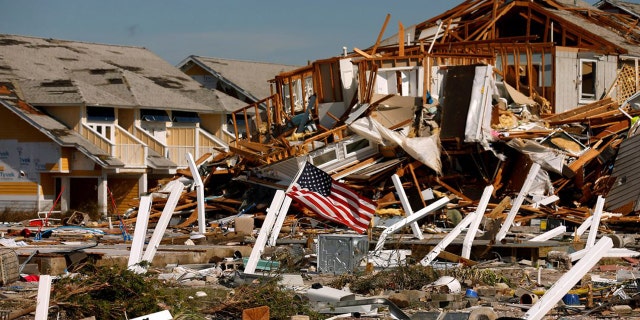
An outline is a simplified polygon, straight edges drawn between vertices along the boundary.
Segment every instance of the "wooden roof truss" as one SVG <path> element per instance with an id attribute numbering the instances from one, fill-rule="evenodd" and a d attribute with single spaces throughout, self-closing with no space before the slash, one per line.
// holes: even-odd
<path id="1" fill-rule="evenodd" d="M 623 30 L 627 39 L 636 43 L 637 31 L 637 21 L 622 15 L 611 15 L 593 11 L 579 11 L 573 8 L 568 8 L 551 0 L 547 0 L 542 3 L 519 0 L 510 1 L 498 0 L 469 0 L 446 12 L 417 25 L 415 34 L 418 38 L 422 31 L 442 23 L 444 31 L 435 43 L 440 46 L 463 42 L 498 41 L 502 39 L 520 37 L 527 42 L 553 42 L 561 46 L 579 47 L 602 52 L 621 53 L 626 53 L 625 49 L 590 31 L 585 27 L 572 23 L 555 12 L 559 10 L 566 11 L 579 15 L 595 24 L 607 26 L 614 30 Z"/>

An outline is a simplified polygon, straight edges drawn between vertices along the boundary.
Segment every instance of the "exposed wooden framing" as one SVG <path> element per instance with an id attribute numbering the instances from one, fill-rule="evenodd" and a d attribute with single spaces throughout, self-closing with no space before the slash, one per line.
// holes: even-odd
<path id="1" fill-rule="evenodd" d="M 531 48 L 527 46 L 526 50 L 527 68 L 527 84 L 529 88 L 529 95 L 530 97 L 534 95 L 534 89 L 537 84 L 533 83 L 533 73 L 534 75 L 533 68 L 532 55 Z"/>
<path id="2" fill-rule="evenodd" d="M 556 123 L 554 122 L 570 119 L 590 111 L 590 110 L 611 104 L 613 102 L 611 96 L 603 99 L 589 104 L 574 108 L 565 112 L 553 115 L 544 119 L 546 121 L 550 123 Z"/>
<path id="3" fill-rule="evenodd" d="M 370 59 L 374 57 L 364 51 L 355 47 L 353 48 L 354 52 L 355 52 L 359 54 L 365 58 Z"/>
<path id="4" fill-rule="evenodd" d="M 257 131 L 258 137 L 257 141 L 262 141 L 262 136 L 259 129 L 262 125 L 262 120 L 260 116 L 260 105 L 264 104 L 271 107 L 267 107 L 266 133 L 271 134 L 272 126 L 274 124 L 282 125 L 285 115 L 283 116 L 281 108 L 278 103 L 280 95 L 276 94 L 251 104 L 243 108 L 237 110 L 231 113 L 233 124 L 236 144 L 241 138 L 238 133 L 239 132 L 237 122 L 238 113 L 241 115 L 245 122 L 245 129 L 247 133 L 247 137 L 245 139 L 252 139 L 249 123 L 249 119 L 248 110 L 253 109 L 256 121 Z M 275 124 L 271 120 L 272 114 L 275 119 Z"/>
<path id="5" fill-rule="evenodd" d="M 472 200 L 459 191 L 447 184 L 438 177 L 437 179 L 436 177 L 436 182 L 455 195 L 466 201 L 472 201 Z"/>
<path id="6" fill-rule="evenodd" d="M 334 101 L 344 101 L 344 99 L 342 91 L 342 87 L 340 79 L 339 64 L 338 59 L 331 64 L 332 76 L 332 83 L 334 90 L 335 94 L 335 98 Z M 337 70 L 339 71 L 335 71 L 337 75 L 335 78 L 333 73 L 335 68 L 339 69 Z M 336 80 L 338 80 L 337 82 L 336 84 Z"/>
<path id="7" fill-rule="evenodd" d="M 489 28 L 494 28 L 497 21 L 499 19 L 503 16 L 512 8 L 513 8 L 516 2 L 511 2 L 511 3 L 504 7 L 496 17 L 483 26 L 467 37 L 466 36 L 466 40 L 482 40 L 481 37 Z"/>
<path id="8" fill-rule="evenodd" d="M 378 35 L 376 42 L 371 51 L 371 55 L 375 55 L 378 47 L 379 46 L 383 35 L 387 25 L 390 19 L 391 15 L 389 14 L 387 14 L 385 20 L 381 29 Z"/>
<path id="9" fill-rule="evenodd" d="M 491 15 L 492 16 L 491 20 L 495 22 L 497 19 L 497 9 L 499 5 L 500 4 L 496 1 L 493 1 L 493 3 Z M 490 39 L 495 39 L 496 37 L 496 32 L 495 23 L 494 23 L 489 30 L 489 31 L 491 35 Z M 528 35 L 529 35 L 528 31 L 527 34 Z"/>
<path id="10" fill-rule="evenodd" d="M 294 115 L 295 113 L 295 107 L 293 91 L 293 87 L 291 79 L 290 78 L 288 84 L 287 82 L 288 87 L 289 97 L 288 96 L 289 102 L 289 106 L 290 104 L 291 109 L 289 112 L 289 114 Z"/>
<path id="11" fill-rule="evenodd" d="M 421 166 L 422 164 L 418 162 L 419 163 L 414 162 L 408 166 L 413 182 L 421 201 L 422 205 L 426 207 L 426 203 L 422 194 L 419 181 L 418 180 L 414 170 L 414 166 Z"/>
<path id="12" fill-rule="evenodd" d="M 403 56 L 404 56 L 405 43 L 404 36 L 404 32 L 405 30 L 403 24 L 400 22 L 398 22 L 398 38 L 399 48 L 398 55 L 402 57 Z"/>
<path id="13" fill-rule="evenodd" d="M 526 36 L 529 36 L 531 33 L 531 18 L 532 16 L 531 7 L 527 7 L 527 17 L 526 32 Z"/>

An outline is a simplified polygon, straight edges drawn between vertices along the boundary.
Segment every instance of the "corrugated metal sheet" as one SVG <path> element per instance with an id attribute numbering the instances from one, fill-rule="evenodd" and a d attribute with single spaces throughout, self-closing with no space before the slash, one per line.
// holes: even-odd
<path id="1" fill-rule="evenodd" d="M 615 162 L 615 166 L 612 175 L 616 179 L 613 187 L 606 198 L 606 206 L 608 210 L 615 212 L 619 209 L 625 206 L 634 210 L 639 210 L 640 188 L 640 161 L 637 160 L 640 153 L 640 135 L 635 135 L 624 141 L 620 146 Z M 629 206 L 632 202 L 634 206 Z"/>

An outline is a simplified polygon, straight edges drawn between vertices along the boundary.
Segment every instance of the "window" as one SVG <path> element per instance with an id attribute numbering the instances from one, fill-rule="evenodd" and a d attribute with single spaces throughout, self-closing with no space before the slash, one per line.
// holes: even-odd
<path id="1" fill-rule="evenodd" d="M 94 130 L 98 134 L 110 141 L 114 140 L 113 139 L 114 126 L 115 118 L 115 112 L 114 108 L 108 107 L 101 107 L 89 106 L 86 108 L 87 116 L 87 126 Z"/>
<path id="2" fill-rule="evenodd" d="M 140 112 L 140 119 L 144 121 L 148 121 L 167 122 L 171 121 L 166 111 L 162 110 L 154 109 L 141 109 Z"/>
<path id="3" fill-rule="evenodd" d="M 580 103 L 587 103 L 592 102 L 596 100 L 595 75 L 596 77 L 596 60 L 584 59 L 580 59 L 579 80 L 579 95 Z"/>
<path id="4" fill-rule="evenodd" d="M 104 124 L 96 123 L 88 123 L 87 126 L 94 130 L 96 132 L 107 140 L 112 141 L 113 135 L 113 124 L 103 123 Z"/>
<path id="5" fill-rule="evenodd" d="M 421 87 L 421 72 L 422 68 L 418 67 L 403 67 L 401 68 L 384 68 L 378 69 L 376 83 L 376 93 L 383 94 L 399 94 L 402 96 L 412 96 L 417 97 L 422 95 L 421 90 L 418 89 Z"/>
<path id="6" fill-rule="evenodd" d="M 88 106 L 86 110 L 87 112 L 87 121 L 106 121 L 111 122 L 115 121 L 115 113 L 114 108 L 108 107 L 102 107 Z"/>
<path id="7" fill-rule="evenodd" d="M 172 114 L 172 121 L 174 122 L 187 123 L 200 123 L 200 119 L 197 113 L 193 112 L 177 111 L 173 111 Z"/>
<path id="8" fill-rule="evenodd" d="M 369 140 L 365 139 L 362 139 L 351 142 L 345 144 L 345 154 L 348 155 L 364 149 L 370 147 L 370 143 Z"/>
<path id="9" fill-rule="evenodd" d="M 317 156 L 315 156 L 311 157 L 311 161 L 313 165 L 318 166 L 329 163 L 337 159 L 337 151 L 336 149 L 332 149 L 330 150 L 323 150 L 324 152 Z"/>

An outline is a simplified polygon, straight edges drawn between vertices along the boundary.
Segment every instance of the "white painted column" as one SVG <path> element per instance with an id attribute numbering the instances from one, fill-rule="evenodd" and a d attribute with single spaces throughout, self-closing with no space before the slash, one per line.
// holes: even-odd
<path id="1" fill-rule="evenodd" d="M 406 195 L 399 177 L 397 174 L 392 175 L 392 180 L 398 195 L 400 201 L 407 217 L 411 216 L 414 213 L 408 199 Z M 424 236 L 416 220 L 410 224 L 410 226 L 415 237 L 420 240 L 424 240 Z"/>
<path id="2" fill-rule="evenodd" d="M 244 273 L 252 274 L 254 273 L 260 258 L 268 239 L 269 234 L 277 220 L 278 216 L 281 212 L 281 208 L 285 200 L 286 195 L 284 190 L 277 190 L 269 208 L 268 208 L 266 216 L 253 247 L 250 256 L 244 269 Z M 285 210 L 284 214 L 286 214 Z"/>
<path id="3" fill-rule="evenodd" d="M 468 229 L 464 239 L 463 244 L 461 256 L 466 259 L 470 259 L 470 253 L 472 246 L 472 244 L 487 207 L 494 189 L 494 185 L 489 185 L 485 187 L 482 195 L 477 208 L 476 207 L 476 212 L 480 213 L 477 218 L 473 220 Z"/>
<path id="4" fill-rule="evenodd" d="M 292 197 L 286 196 L 278 212 L 276 220 L 272 228 L 268 233 L 269 234 L 268 245 L 271 246 L 275 246 L 282 226 L 286 217 L 287 213 L 292 201 Z"/>
<path id="5" fill-rule="evenodd" d="M 197 199 L 197 205 L 198 221 L 199 233 L 203 236 L 206 230 L 205 222 L 205 211 L 204 186 L 195 162 L 191 153 L 187 153 L 186 156 L 188 164 L 192 177 L 194 181 L 194 185 L 196 189 Z"/>
<path id="6" fill-rule="evenodd" d="M 108 214 L 108 205 L 110 201 L 108 194 L 107 182 L 108 182 L 107 176 L 104 172 L 103 175 L 97 179 L 97 200 L 98 212 L 102 214 L 102 216 L 106 218 Z"/>
<path id="7" fill-rule="evenodd" d="M 589 217 L 576 229 L 574 236 L 576 237 L 580 237 L 587 229 L 589 229 L 592 223 L 593 219 L 593 215 Z"/>
<path id="8" fill-rule="evenodd" d="M 594 209 L 593 218 L 590 228 L 587 241 L 585 248 L 589 248 L 593 246 L 595 242 L 598 231 L 605 200 L 602 196 L 598 196 L 596 204 Z"/>
<path id="9" fill-rule="evenodd" d="M 40 275 L 39 279 L 37 299 L 36 306 L 36 312 L 35 319 L 40 320 L 46 320 L 48 317 L 48 312 L 50 300 L 51 286 L 51 280 L 52 280 L 50 275 Z"/>
<path id="10" fill-rule="evenodd" d="M 613 241 L 607 237 L 603 237 L 597 244 L 588 250 L 584 258 L 577 263 L 567 272 L 555 282 L 553 286 L 525 313 L 523 319 L 530 320 L 540 320 L 561 300 L 563 296 L 577 284 L 587 272 L 589 272 L 613 246 Z"/>
<path id="11" fill-rule="evenodd" d="M 138 194 L 143 194 L 148 192 L 148 174 L 146 173 L 144 173 L 139 177 L 138 182 Z"/>
<path id="12" fill-rule="evenodd" d="M 133 238 L 128 264 L 129 269 L 135 271 L 139 274 L 144 272 L 138 272 L 143 270 L 134 270 L 136 265 L 140 263 L 143 255 L 144 247 L 152 202 L 152 198 L 151 194 L 146 196 L 142 196 L 140 200 Z"/>
<path id="13" fill-rule="evenodd" d="M 499 242 L 504 239 L 514 220 L 524 199 L 528 192 L 540 168 L 540 165 L 534 162 L 530 169 L 526 179 L 519 193 L 501 227 L 495 238 L 496 242 Z"/>
<path id="14" fill-rule="evenodd" d="M 406 217 L 399 221 L 388 227 L 383 231 L 379 237 L 374 251 L 382 250 L 387 237 L 391 234 L 396 232 L 406 226 L 420 219 L 430 213 L 434 211 L 439 209 L 447 204 L 451 199 L 444 197 L 420 210 L 416 212 L 410 216 Z"/>
<path id="15" fill-rule="evenodd" d="M 482 219 L 480 215 L 485 212 L 483 211 L 482 213 L 476 210 L 466 216 L 463 220 L 459 222 L 457 226 L 452 230 L 420 261 L 420 265 L 426 266 L 430 265 L 433 260 L 463 231 L 461 230 L 469 226 L 473 221 Z"/>
<path id="16" fill-rule="evenodd" d="M 147 261 L 151 263 L 166 229 L 175 210 L 177 204 L 184 188 L 184 185 L 178 180 L 173 180 L 166 186 L 170 193 L 169 197 L 165 204 L 162 214 L 157 223 L 151 238 L 144 253 L 142 260 Z"/>
<path id="17" fill-rule="evenodd" d="M 560 226 L 537 236 L 529 240 L 531 242 L 539 242 L 546 241 L 557 236 L 561 235 L 566 232 L 566 226 Z"/>

